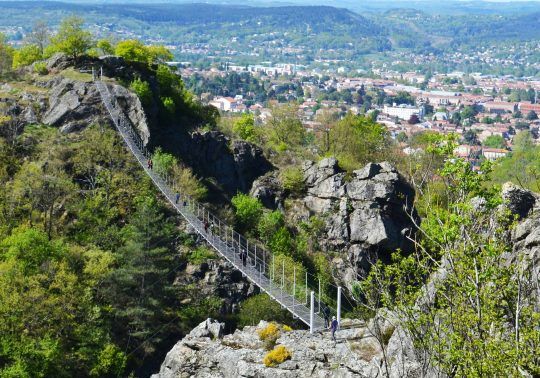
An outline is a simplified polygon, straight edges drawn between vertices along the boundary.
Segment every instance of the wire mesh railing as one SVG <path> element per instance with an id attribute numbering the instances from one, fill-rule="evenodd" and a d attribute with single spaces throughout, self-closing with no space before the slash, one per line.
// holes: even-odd
<path id="1" fill-rule="evenodd" d="M 280 255 L 276 256 L 265 250 L 260 242 L 246 238 L 216 216 L 192 197 L 180 191 L 176 181 L 153 168 L 151 162 L 151 154 L 136 129 L 126 117 L 116 98 L 112 96 L 106 84 L 102 81 L 96 79 L 95 84 L 100 94 L 102 101 L 114 124 L 127 146 L 156 186 L 189 224 L 200 235 L 218 252 L 250 280 L 313 330 L 325 328 L 324 313 L 329 314 L 323 309 L 328 308 L 331 315 L 337 313 L 322 301 L 321 278 L 308 274 L 303 267 L 292 260 Z"/>

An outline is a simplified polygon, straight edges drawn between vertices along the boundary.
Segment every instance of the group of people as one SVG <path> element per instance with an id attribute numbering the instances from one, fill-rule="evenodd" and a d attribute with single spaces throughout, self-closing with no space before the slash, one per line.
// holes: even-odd
<path id="1" fill-rule="evenodd" d="M 325 323 L 325 328 L 331 330 L 332 338 L 335 343 L 337 342 L 336 339 L 335 334 L 339 327 L 339 323 L 335 316 L 332 316 L 332 320 L 330 322 L 330 310 L 328 306 L 323 305 L 323 309 L 322 310 L 323 316 Z"/>

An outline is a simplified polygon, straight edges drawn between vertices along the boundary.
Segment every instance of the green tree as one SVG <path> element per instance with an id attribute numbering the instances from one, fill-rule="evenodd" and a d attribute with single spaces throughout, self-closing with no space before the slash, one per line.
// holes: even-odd
<path id="1" fill-rule="evenodd" d="M 285 310 L 275 301 L 266 294 L 259 294 L 249 298 L 242 302 L 238 316 L 238 326 L 241 327 L 258 325 L 261 320 L 279 322 L 279 323 L 292 325 L 293 323 L 289 312 Z"/>
<path id="2" fill-rule="evenodd" d="M 341 166 L 349 171 L 357 169 L 371 161 L 387 160 L 390 151 L 389 146 L 388 132 L 384 126 L 378 124 L 363 116 L 356 116 L 349 113 L 346 117 L 331 128 L 329 136 L 330 138 L 330 152 L 337 157 Z"/>
<path id="3" fill-rule="evenodd" d="M 151 105 L 152 101 L 153 95 L 152 91 L 148 82 L 144 81 L 139 78 L 137 78 L 132 81 L 130 85 L 130 89 L 136 93 L 144 107 L 147 107 Z"/>
<path id="4" fill-rule="evenodd" d="M 239 225 L 243 230 L 250 231 L 255 230 L 258 223 L 262 215 L 263 206 L 258 199 L 257 199 L 245 194 L 239 193 L 232 198 L 231 202 L 235 208 L 235 213 L 237 221 Z"/>
<path id="5" fill-rule="evenodd" d="M 527 114 L 526 119 L 530 121 L 538 119 L 538 116 L 535 111 L 531 111 Z"/>
<path id="6" fill-rule="evenodd" d="M 255 142 L 255 123 L 254 118 L 252 114 L 243 114 L 239 119 L 235 120 L 232 128 L 233 132 L 237 134 L 241 139 L 251 142 Z"/>
<path id="7" fill-rule="evenodd" d="M 42 59 L 42 55 L 39 46 L 35 45 L 26 45 L 21 48 L 15 51 L 13 58 L 13 62 L 12 64 L 14 69 L 25 66 L 27 66 L 37 61 Z"/>
<path id="8" fill-rule="evenodd" d="M 4 74 L 11 69 L 13 60 L 14 50 L 7 42 L 7 40 L 4 34 L 0 33 L 0 75 Z"/>
<path id="9" fill-rule="evenodd" d="M 115 49 L 110 40 L 106 39 L 101 39 L 96 43 L 96 47 L 101 50 L 101 52 L 105 55 L 113 55 L 115 51 Z"/>
<path id="10" fill-rule="evenodd" d="M 118 43 L 115 48 L 115 55 L 122 57 L 128 61 L 143 62 L 147 62 L 150 58 L 148 51 L 145 46 L 141 41 L 137 40 L 123 40 Z"/>
<path id="11" fill-rule="evenodd" d="M 274 106 L 271 110 L 272 115 L 268 122 L 270 134 L 270 139 L 276 148 L 283 151 L 291 148 L 293 149 L 301 146 L 305 143 L 306 132 L 301 122 L 296 115 L 296 108 L 291 104 L 287 105 Z"/>
<path id="12" fill-rule="evenodd" d="M 74 15 L 63 20 L 56 35 L 51 38 L 51 52 L 62 52 L 70 56 L 75 60 L 92 48 L 94 44 L 91 33 L 83 29 L 84 20 L 81 18 Z"/>
<path id="13" fill-rule="evenodd" d="M 506 142 L 504 138 L 500 135 L 491 135 L 486 138 L 483 143 L 484 146 L 494 148 L 499 148 L 501 149 L 506 147 Z"/>

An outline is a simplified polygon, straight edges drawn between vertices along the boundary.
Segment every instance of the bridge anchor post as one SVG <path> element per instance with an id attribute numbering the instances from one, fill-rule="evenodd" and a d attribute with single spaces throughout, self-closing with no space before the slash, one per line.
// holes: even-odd
<path id="1" fill-rule="evenodd" d="M 315 296 L 313 291 L 311 291 L 310 296 L 310 334 L 313 334 L 314 332 L 314 304 Z"/>

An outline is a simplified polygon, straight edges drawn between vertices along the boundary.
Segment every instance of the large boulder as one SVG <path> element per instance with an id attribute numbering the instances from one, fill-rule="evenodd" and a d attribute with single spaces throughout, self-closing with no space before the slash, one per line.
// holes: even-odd
<path id="1" fill-rule="evenodd" d="M 350 289 L 353 282 L 366 274 L 371 264 L 378 259 L 388 260 L 392 252 L 399 248 L 405 252 L 410 251 L 413 246 L 409 238 L 415 228 L 418 218 L 413 207 L 415 193 L 412 187 L 391 164 L 384 162 L 378 164 L 370 163 L 361 169 L 354 172 L 348 180 L 346 174 L 339 169 L 338 162 L 335 158 L 326 158 L 317 163 L 307 162 L 303 165 L 304 179 L 307 194 L 301 201 L 308 214 L 320 216 L 325 222 L 325 233 L 319 243 L 325 250 L 339 252 L 333 263 L 336 273 L 336 278 L 343 284 Z"/>

